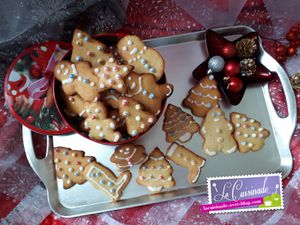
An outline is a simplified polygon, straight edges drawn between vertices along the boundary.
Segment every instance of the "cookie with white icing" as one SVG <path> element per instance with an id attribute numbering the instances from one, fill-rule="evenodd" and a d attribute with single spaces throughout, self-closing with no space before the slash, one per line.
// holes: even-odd
<path id="1" fill-rule="evenodd" d="M 178 165 L 184 167 L 188 169 L 188 181 L 191 185 L 192 184 L 196 183 L 200 175 L 201 169 L 205 164 L 205 159 L 191 151 L 191 150 L 182 145 L 180 145 L 175 142 L 173 142 L 168 148 L 166 155 L 168 158 Z"/>
<path id="2" fill-rule="evenodd" d="M 129 143 L 125 144 L 123 144 L 117 147 L 114 152 L 110 159 L 112 163 L 114 163 L 119 170 L 124 171 L 122 170 L 127 170 L 131 167 L 135 165 L 143 163 L 147 158 L 147 153 L 146 155 L 144 146 L 140 145 L 136 145 Z"/>
<path id="3" fill-rule="evenodd" d="M 156 116 L 144 110 L 142 105 L 136 101 L 132 99 L 125 97 L 120 97 L 119 100 L 119 110 L 120 116 L 126 120 L 126 125 L 128 134 L 133 137 L 145 132 L 154 124 L 156 120 Z"/>
<path id="4" fill-rule="evenodd" d="M 166 138 L 167 142 L 171 142 L 178 141 L 184 143 L 188 141 L 192 138 L 193 134 L 198 132 L 199 130 L 199 126 L 193 118 L 192 116 L 185 112 L 180 108 L 172 104 L 169 104 L 165 112 L 163 124 L 163 130 L 166 134 Z"/>
<path id="5" fill-rule="evenodd" d="M 221 99 L 221 95 L 217 88 L 217 83 L 214 79 L 212 75 L 211 76 L 207 76 L 201 79 L 200 82 L 190 89 L 188 94 L 184 100 L 183 101 L 182 105 L 187 108 L 191 109 L 192 113 L 193 114 L 200 117 L 204 117 L 209 110 L 213 107 L 218 107 L 219 105 L 218 104 Z"/>
<path id="6" fill-rule="evenodd" d="M 173 90 L 173 84 L 158 84 L 156 81 L 154 76 L 150 74 L 143 74 L 139 75 L 133 72 L 128 75 L 126 79 L 126 84 L 128 88 L 128 92 L 125 96 L 129 97 L 143 104 L 148 111 L 156 115 L 158 115 L 161 111 L 163 101 L 172 94 Z"/>
<path id="7" fill-rule="evenodd" d="M 129 74 L 133 67 L 134 66 L 128 65 L 118 65 L 115 59 L 111 57 L 107 61 L 104 65 L 105 66 L 99 66 L 94 68 L 93 71 L 98 77 L 99 78 L 99 82 L 98 86 L 99 88 L 99 92 L 102 92 L 110 89 L 114 89 L 121 93 L 126 93 L 127 89 L 125 85 L 124 78 Z"/>
<path id="8" fill-rule="evenodd" d="M 128 171 L 123 172 L 117 177 L 110 169 L 99 163 L 95 162 L 91 163 L 85 168 L 84 173 L 85 179 L 89 182 L 95 187 L 93 188 L 99 189 L 109 196 L 114 201 L 116 201 L 121 198 L 123 190 L 125 189 L 130 181 L 131 177 L 131 173 Z"/>
<path id="9" fill-rule="evenodd" d="M 91 38 L 92 37 L 88 34 L 78 29 L 75 29 L 73 36 L 72 45 L 72 51 L 71 60 L 74 64 L 80 61 L 86 61 L 90 63 L 94 67 L 101 65 L 102 65 L 108 60 L 109 56 L 110 55 L 105 52 L 106 48 L 106 45 L 99 41 L 95 39 Z"/>
<path id="10" fill-rule="evenodd" d="M 204 139 L 202 148 L 208 155 L 212 156 L 217 154 L 217 152 L 221 152 L 229 154 L 235 152 L 237 148 L 237 145 L 234 139 L 232 134 L 234 130 L 233 125 L 226 119 L 223 111 L 219 108 L 213 108 L 208 111 L 204 120 L 201 127 L 200 132 Z"/>
<path id="11" fill-rule="evenodd" d="M 64 189 L 66 189 L 70 188 L 76 184 L 82 184 L 87 181 L 86 180 L 83 172 L 86 166 L 90 163 L 94 161 L 95 161 L 94 157 L 84 156 L 84 152 L 82 151 L 78 151 L 63 147 L 55 147 L 54 150 L 54 161 L 55 165 L 56 175 L 58 178 L 63 180 L 63 185 Z"/>
<path id="12" fill-rule="evenodd" d="M 266 128 L 262 127 L 261 123 L 258 121 L 254 119 L 250 118 L 244 114 L 235 112 L 231 112 L 231 121 L 233 124 L 235 128 L 234 137 L 238 144 L 239 151 L 245 153 L 251 150 L 255 152 L 256 151 L 260 150 L 264 145 L 265 139 L 269 137 L 270 133 Z"/>
<path id="13" fill-rule="evenodd" d="M 160 80 L 164 72 L 164 61 L 162 57 L 159 52 L 152 48 L 145 46 L 143 42 L 139 37 L 132 35 L 128 35 L 119 40 L 117 47 L 118 52 L 127 63 L 134 66 L 134 71 L 139 74 L 144 73 L 150 73 L 154 75 L 157 81 Z"/>
<path id="14" fill-rule="evenodd" d="M 66 95 L 63 91 L 61 91 L 61 95 L 64 101 L 64 110 L 67 115 L 73 117 L 79 116 L 85 118 L 90 117 L 96 119 L 103 119 L 107 118 L 107 110 L 105 105 L 101 102 L 86 102 L 78 95 L 70 96 Z"/>
<path id="15" fill-rule="evenodd" d="M 122 94 L 113 89 L 108 90 L 103 92 L 101 92 L 101 101 L 115 109 L 118 109 L 119 105 L 119 98 L 120 96 L 121 98 Z"/>
<path id="16" fill-rule="evenodd" d="M 68 95 L 73 95 L 77 94 L 86 101 L 98 101 L 98 95 L 99 97 L 98 88 L 99 78 L 93 74 L 90 64 L 82 61 L 74 64 L 68 61 L 61 61 L 55 66 L 54 71 L 55 78 L 62 82 L 62 88 L 64 92 Z"/>
<path id="17" fill-rule="evenodd" d="M 156 147 L 150 154 L 147 161 L 140 166 L 139 171 L 139 175 L 136 181 L 138 184 L 147 187 L 150 192 L 155 193 L 161 192 L 162 188 L 172 188 L 176 183 L 173 177 L 173 168 L 158 147 Z"/>
<path id="18" fill-rule="evenodd" d="M 84 129 L 88 130 L 89 132 L 89 137 L 96 140 L 106 140 L 110 142 L 118 142 L 121 138 L 122 136 L 120 132 L 116 131 L 117 127 L 117 125 L 115 121 L 109 118 L 107 119 L 96 119 L 88 117 L 89 118 L 85 119 L 84 125 Z"/>

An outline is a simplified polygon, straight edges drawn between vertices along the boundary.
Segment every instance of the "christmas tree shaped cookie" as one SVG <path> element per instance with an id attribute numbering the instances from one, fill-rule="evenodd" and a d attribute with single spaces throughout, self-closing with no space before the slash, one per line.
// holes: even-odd
<path id="1" fill-rule="evenodd" d="M 193 114 L 200 117 L 204 117 L 209 110 L 213 107 L 218 107 L 218 103 L 221 99 L 221 95 L 218 90 L 217 87 L 217 83 L 214 79 L 213 76 L 207 76 L 203 78 L 202 78 L 199 83 L 192 88 L 189 92 L 187 97 L 183 100 L 183 106 L 187 108 L 190 108 Z"/>
<path id="2" fill-rule="evenodd" d="M 136 181 L 140 185 L 146 186 L 151 192 L 156 193 L 160 192 L 163 188 L 170 188 L 174 186 L 175 186 L 175 181 L 172 175 L 173 171 L 172 167 L 169 163 L 165 158 L 164 154 L 156 147 L 150 154 L 148 160 L 144 163 L 143 163 L 139 169 L 139 176 Z"/>
<path id="3" fill-rule="evenodd" d="M 264 142 L 266 138 L 270 135 L 270 132 L 266 129 L 261 126 L 260 122 L 254 119 L 249 118 L 245 115 L 240 113 L 233 112 L 232 114 L 231 112 L 231 121 L 234 125 L 235 129 L 234 136 L 238 144 L 239 150 L 239 151 L 244 153 L 250 151 L 248 150 L 256 151 L 260 150 L 264 145 Z"/>
<path id="4" fill-rule="evenodd" d="M 192 116 L 187 113 L 186 113 L 176 106 L 175 105 L 169 104 L 166 110 L 163 125 L 163 129 L 166 133 L 166 138 L 167 142 L 173 142 L 178 140 L 179 141 L 183 143 L 189 141 L 192 137 L 194 133 L 198 132 L 199 126 L 195 121 Z"/>
<path id="5" fill-rule="evenodd" d="M 226 119 L 224 113 L 221 109 L 217 108 L 213 108 L 208 111 L 206 116 L 203 122 L 200 132 L 204 139 L 203 146 L 203 150 L 208 154 L 212 156 L 218 152 L 231 153 L 235 151 L 237 146 L 235 141 L 232 135 L 234 129 L 230 122 Z"/>
<path id="6" fill-rule="evenodd" d="M 156 117 L 152 114 L 148 112 L 143 110 L 142 106 L 139 103 L 132 99 L 125 97 L 120 97 L 119 100 L 119 110 L 120 116 L 126 120 L 127 131 L 129 135 L 134 136 L 135 136 L 148 130 L 152 124 L 154 124 Z"/>
<path id="7" fill-rule="evenodd" d="M 90 163 L 95 160 L 93 157 L 85 157 L 83 151 L 76 151 L 69 148 L 59 147 L 55 147 L 54 150 L 54 159 L 56 171 L 56 174 L 58 178 L 63 179 L 63 187 L 66 189 L 70 188 L 74 185 L 77 184 L 83 184 L 86 180 L 84 176 L 83 172 L 86 166 Z"/>

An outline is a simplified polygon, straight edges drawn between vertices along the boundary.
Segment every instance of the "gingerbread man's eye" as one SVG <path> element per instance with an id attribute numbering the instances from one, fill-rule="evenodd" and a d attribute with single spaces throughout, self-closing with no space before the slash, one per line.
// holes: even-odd
<path id="1" fill-rule="evenodd" d="M 221 116 L 223 114 L 220 112 L 221 111 L 217 112 L 217 116 Z"/>
<path id="2" fill-rule="evenodd" d="M 215 117 L 215 113 L 213 112 L 211 112 L 211 116 L 214 117 Z"/>

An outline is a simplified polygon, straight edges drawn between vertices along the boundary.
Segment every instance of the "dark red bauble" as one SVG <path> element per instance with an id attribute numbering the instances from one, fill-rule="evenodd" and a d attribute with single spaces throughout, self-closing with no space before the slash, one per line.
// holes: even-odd
<path id="1" fill-rule="evenodd" d="M 300 41 L 298 38 L 297 40 L 290 42 L 290 47 L 292 47 L 296 48 L 300 47 Z"/>
<path id="2" fill-rule="evenodd" d="M 286 47 L 282 45 L 279 45 L 275 50 L 277 55 L 284 56 L 286 52 Z"/>
<path id="3" fill-rule="evenodd" d="M 226 65 L 225 63 L 225 69 L 224 67 L 225 72 L 225 76 L 230 77 L 232 77 L 237 76 L 240 71 L 240 67 L 238 62 L 230 60 L 231 61 L 227 61 Z"/>
<path id="4" fill-rule="evenodd" d="M 228 59 L 234 57 L 236 55 L 236 51 L 235 46 L 231 43 L 225 43 L 221 50 L 222 55 L 221 53 L 221 57 L 222 56 L 226 59 Z"/>
<path id="5" fill-rule="evenodd" d="M 32 124 L 35 120 L 35 118 L 34 117 L 30 115 L 30 116 L 27 117 L 26 120 L 27 123 Z"/>
<path id="6" fill-rule="evenodd" d="M 298 39 L 298 35 L 296 33 L 292 32 L 289 31 L 286 35 L 286 39 L 291 42 L 297 40 Z"/>
<path id="7" fill-rule="evenodd" d="M 280 63 L 282 63 L 286 61 L 287 59 L 287 58 L 284 54 L 283 56 L 281 55 L 277 56 L 276 55 L 276 60 Z"/>
<path id="8" fill-rule="evenodd" d="M 289 32 L 291 32 L 295 34 L 299 34 L 300 32 L 299 27 L 297 26 L 292 26 L 289 30 Z"/>
<path id="9" fill-rule="evenodd" d="M 242 80 L 237 77 L 232 77 L 228 79 L 227 83 L 227 87 L 228 91 L 232 93 L 236 93 L 242 90 L 243 86 L 243 84 Z"/>
<path id="10" fill-rule="evenodd" d="M 40 67 L 36 64 L 34 64 L 30 66 L 29 70 L 30 76 L 36 79 L 40 78 L 41 76 L 41 71 Z"/>
<path id="11" fill-rule="evenodd" d="M 289 56 L 293 56 L 296 55 L 297 51 L 298 50 L 294 47 L 291 47 L 291 46 L 287 48 L 287 52 L 285 53 Z"/>

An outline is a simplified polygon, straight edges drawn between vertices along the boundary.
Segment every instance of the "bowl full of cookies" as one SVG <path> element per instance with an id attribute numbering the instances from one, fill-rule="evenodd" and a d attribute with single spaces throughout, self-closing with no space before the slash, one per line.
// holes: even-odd
<path id="1" fill-rule="evenodd" d="M 164 61 L 161 55 L 156 50 L 146 46 L 140 38 L 134 35 L 114 34 L 101 34 L 94 37 L 76 28 L 73 35 L 72 46 L 70 54 L 57 64 L 54 69 L 54 89 L 55 103 L 58 110 L 65 122 L 71 127 L 73 131 L 93 141 L 103 144 L 117 145 L 133 141 L 141 136 L 151 129 L 159 118 L 166 104 L 166 100 L 172 93 L 173 89 L 173 85 L 168 83 L 164 71 Z"/>

